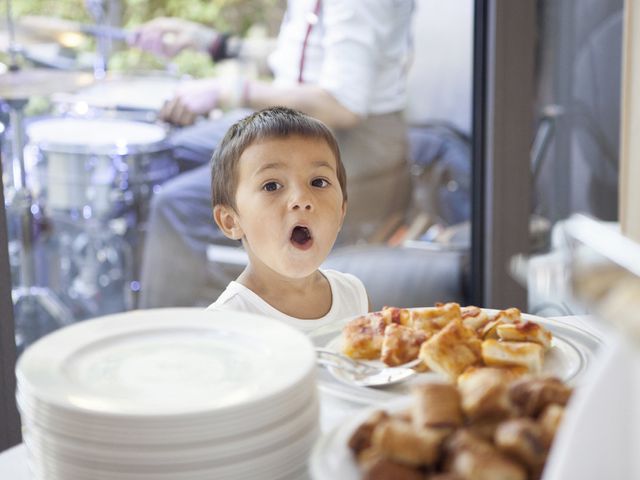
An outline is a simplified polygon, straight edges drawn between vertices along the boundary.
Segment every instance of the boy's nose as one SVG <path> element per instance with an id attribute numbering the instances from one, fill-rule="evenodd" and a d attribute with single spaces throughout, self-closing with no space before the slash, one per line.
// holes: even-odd
<path id="1" fill-rule="evenodd" d="M 294 210 L 301 210 L 299 209 L 308 210 L 312 210 L 312 204 L 310 201 L 306 200 L 294 200 L 291 204 L 291 208 Z"/>
<path id="2" fill-rule="evenodd" d="M 302 189 L 295 191 L 291 198 L 290 205 L 291 210 L 312 210 L 313 204 L 309 193 Z"/>

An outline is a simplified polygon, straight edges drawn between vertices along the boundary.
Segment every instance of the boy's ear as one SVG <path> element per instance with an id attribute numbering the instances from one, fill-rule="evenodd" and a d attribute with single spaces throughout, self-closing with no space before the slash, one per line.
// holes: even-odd
<path id="1" fill-rule="evenodd" d="M 238 240 L 242 239 L 244 234 L 237 220 L 236 212 L 230 206 L 222 205 L 216 205 L 213 210 L 214 219 L 216 223 L 225 236 L 231 239 Z"/>
<path id="2" fill-rule="evenodd" d="M 340 228 L 342 228 L 346 214 L 347 210 L 347 200 L 343 201 L 342 210 L 342 216 L 340 224 Z"/>

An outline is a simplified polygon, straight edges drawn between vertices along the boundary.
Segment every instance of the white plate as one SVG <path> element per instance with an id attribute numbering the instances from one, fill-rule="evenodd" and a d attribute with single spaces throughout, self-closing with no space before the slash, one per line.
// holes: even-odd
<path id="1" fill-rule="evenodd" d="M 176 445 L 210 441 L 226 442 L 270 428 L 275 424 L 284 422 L 295 412 L 310 404 L 317 396 L 314 375 L 300 385 L 298 391 L 292 393 L 289 398 L 279 401 L 270 401 L 253 407 L 250 414 L 230 415 L 223 418 L 210 418 L 204 415 L 195 421 L 175 422 L 166 422 L 159 418 L 152 422 L 118 422 L 99 417 L 77 418 L 71 412 L 52 409 L 48 405 L 25 398 L 19 390 L 17 394 L 18 404 L 23 420 L 42 426 L 51 433 L 89 442 L 112 443 L 129 447 L 137 445 L 148 446 Z"/>
<path id="2" fill-rule="evenodd" d="M 315 366 L 315 354 L 311 344 L 305 335 L 279 322 L 262 317 L 238 312 L 215 312 L 198 309 L 159 309 L 135 311 L 82 322 L 60 330 L 41 339 L 24 352 L 17 365 L 18 386 L 23 394 L 62 409 L 97 415 L 148 419 L 207 415 L 222 418 L 235 412 L 246 411 L 299 384 Z"/>
<path id="3" fill-rule="evenodd" d="M 109 463 L 118 463 L 124 466 L 167 465 L 181 465 L 187 467 L 191 464 L 212 463 L 219 465 L 242 462 L 263 451 L 267 451 L 277 445 L 285 443 L 318 426 L 319 407 L 317 399 L 313 399 L 300 411 L 290 413 L 290 418 L 259 431 L 253 431 L 247 435 L 224 441 L 204 442 L 194 442 L 187 444 L 144 445 L 133 447 L 129 444 L 121 444 L 106 442 L 91 442 L 52 434 L 31 424 L 23 424 L 23 436 L 31 451 L 35 449 L 57 458 L 68 458 L 75 462 L 90 461 Z"/>
<path id="4" fill-rule="evenodd" d="M 580 380 L 592 362 L 596 351 L 601 344 L 601 340 L 589 333 L 573 325 L 560 321 L 522 313 L 523 320 L 536 322 L 550 331 L 553 335 L 552 348 L 546 353 L 543 368 L 543 372 L 555 375 L 571 385 L 576 385 Z M 411 385 L 432 378 L 443 379 L 440 374 L 432 372 L 417 375 L 407 382 L 387 387 L 368 388 L 349 385 L 342 382 L 324 369 L 318 372 L 318 383 L 320 389 L 340 398 L 353 402 L 366 405 L 377 404 L 390 401 L 408 393 Z M 346 319 L 320 328 L 310 333 L 310 337 L 316 346 L 327 348 L 336 351 L 341 351 L 342 339 L 342 329 L 351 319 Z M 500 310 L 482 309 L 489 315 L 494 315 Z M 384 366 L 381 361 L 370 361 L 377 366 Z"/>

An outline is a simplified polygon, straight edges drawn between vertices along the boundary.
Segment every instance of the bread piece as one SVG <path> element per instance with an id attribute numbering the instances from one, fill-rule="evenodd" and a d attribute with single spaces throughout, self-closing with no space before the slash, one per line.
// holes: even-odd
<path id="1" fill-rule="evenodd" d="M 386 326 L 381 351 L 381 360 L 386 364 L 390 366 L 398 366 L 413 360 L 417 358 L 421 345 L 427 338 L 424 333 L 398 324 L 391 324 Z"/>
<path id="2" fill-rule="evenodd" d="M 386 306 L 379 312 L 383 318 L 386 325 L 395 324 L 406 326 L 410 325 L 410 310 L 405 308 L 391 307 Z"/>
<path id="3" fill-rule="evenodd" d="M 462 319 L 460 305 L 456 303 L 451 302 L 443 304 L 436 304 L 436 306 L 427 308 L 410 310 L 410 324 L 413 328 L 424 331 L 427 333 L 432 333 L 442 328 L 453 320 Z"/>
<path id="4" fill-rule="evenodd" d="M 353 432 L 348 442 L 348 446 L 353 452 L 357 456 L 363 451 L 367 449 L 371 446 L 371 438 L 373 431 L 377 425 L 389 419 L 389 415 L 385 412 L 380 410 L 375 412 Z"/>
<path id="5" fill-rule="evenodd" d="M 486 365 L 491 366 L 519 366 L 526 367 L 530 373 L 539 373 L 542 368 L 544 353 L 542 346 L 538 344 L 530 342 L 506 342 L 493 339 L 489 339 L 482 342 L 482 358 Z"/>
<path id="6" fill-rule="evenodd" d="M 533 420 L 529 418 L 518 418 L 503 422 L 498 427 L 496 431 L 494 440 L 497 448 L 508 456 L 513 457 L 528 467 L 530 471 L 535 472 L 540 470 L 544 464 L 547 454 L 547 449 L 544 441 L 542 428 Z"/>
<path id="7" fill-rule="evenodd" d="M 434 382 L 431 382 L 414 386 L 412 389 L 413 400 L 412 405 L 412 418 L 413 424 L 417 429 L 426 428 L 453 428 L 461 426 L 463 422 L 463 417 L 460 402 L 460 395 L 458 390 L 453 384 Z"/>
<path id="8" fill-rule="evenodd" d="M 445 471 L 455 474 L 466 480 L 527 480 L 526 470 L 520 465 L 504 456 L 490 443 L 464 429 L 460 429 L 448 439 L 445 445 L 445 456 L 444 467 Z"/>
<path id="9" fill-rule="evenodd" d="M 511 324 L 501 324 L 497 326 L 497 334 L 500 339 L 508 341 L 529 342 L 539 343 L 543 348 L 545 352 L 550 349 L 552 337 L 551 333 L 535 322 L 526 321 L 526 322 Z"/>
<path id="10" fill-rule="evenodd" d="M 493 442 L 494 437 L 497 429 L 500 423 L 504 421 L 504 419 L 496 419 L 488 417 L 473 420 L 473 421 L 465 426 L 465 427 L 469 432 L 486 441 Z"/>
<path id="11" fill-rule="evenodd" d="M 423 343 L 420 350 L 419 357 L 429 368 L 446 376 L 454 381 L 468 367 L 479 362 L 481 358 L 480 351 L 480 341 L 473 330 L 463 325 L 460 318 L 452 321 L 439 332 Z"/>
<path id="12" fill-rule="evenodd" d="M 518 308 L 513 307 L 498 312 L 494 318 L 494 320 L 498 320 L 504 323 L 517 323 L 522 321 L 521 312 Z"/>
<path id="13" fill-rule="evenodd" d="M 497 330 L 498 326 L 505 323 L 501 320 L 492 320 L 485 324 L 485 325 L 479 332 L 479 337 L 485 340 L 488 339 L 498 339 Z"/>
<path id="14" fill-rule="evenodd" d="M 381 353 L 384 332 L 386 325 L 382 316 L 379 314 L 370 314 L 356 318 L 345 325 L 342 336 L 343 346 L 343 353 L 352 358 L 357 359 L 378 359 Z"/>
<path id="15" fill-rule="evenodd" d="M 380 424 L 374 429 L 372 437 L 372 446 L 390 460 L 412 466 L 424 466 L 434 464 L 439 456 L 440 448 L 444 435 L 436 430 L 426 428 L 418 430 L 408 423 L 400 421 L 392 420 Z"/>
<path id="16" fill-rule="evenodd" d="M 525 378 L 512 383 L 509 387 L 509 396 L 511 401 L 519 410 L 521 414 L 525 416 L 536 417 L 550 404 L 556 404 L 565 406 L 572 392 L 570 388 L 565 385 L 557 378 L 548 377 L 546 378 Z"/>
<path id="17" fill-rule="evenodd" d="M 363 478 L 363 480 L 423 480 L 424 476 L 421 471 L 415 468 L 392 461 L 386 458 L 380 458 L 371 463 L 365 471 Z"/>
<path id="18" fill-rule="evenodd" d="M 461 308 L 461 312 L 463 323 L 466 326 L 476 331 L 476 332 L 481 331 L 490 320 L 486 312 L 480 308 L 475 306 L 467 306 Z"/>
<path id="19" fill-rule="evenodd" d="M 563 406 L 556 404 L 550 404 L 544 408 L 538 419 L 538 422 L 542 430 L 543 435 L 543 439 L 547 448 L 550 448 L 556 433 L 563 418 L 565 409 Z"/>
<path id="20" fill-rule="evenodd" d="M 512 412 L 512 408 L 508 394 L 509 373 L 499 368 L 475 368 L 459 377 L 458 386 L 460 393 L 462 410 L 470 421 L 481 419 L 500 419 L 507 418 Z"/>

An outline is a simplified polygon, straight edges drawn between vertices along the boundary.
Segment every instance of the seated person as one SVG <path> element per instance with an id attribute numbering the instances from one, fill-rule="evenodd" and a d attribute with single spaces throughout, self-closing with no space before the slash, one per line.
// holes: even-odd
<path id="1" fill-rule="evenodd" d="M 173 137 L 175 155 L 181 160 L 205 164 L 228 126 L 247 112 L 238 113 L 237 108 L 260 109 L 279 105 L 299 110 L 324 122 L 335 133 L 349 178 L 350 208 L 338 241 L 351 243 L 368 237 L 389 218 L 403 215 L 410 201 L 411 185 L 407 160 L 407 132 L 403 112 L 405 105 L 405 81 L 410 52 L 410 26 L 414 0 L 290 0 L 278 37 L 277 47 L 269 58 L 274 81 L 258 81 L 240 77 L 203 79 L 186 83 L 162 111 L 163 119 L 181 125 L 186 125 L 220 107 L 228 112 L 222 119 L 204 120 L 182 130 Z M 152 199 L 141 270 L 140 307 L 190 306 L 202 304 L 217 296 L 235 275 L 235 267 L 207 263 L 207 245 L 225 238 L 211 220 L 210 200 L 211 196 L 206 165 L 172 178 Z M 233 45 L 232 52 L 242 52 L 237 40 L 202 26 L 176 19 L 161 19 L 141 26 L 133 44 L 160 54 L 173 55 L 182 48 L 198 48 L 210 51 L 215 59 L 227 57 L 227 46 Z M 172 42 L 163 42 L 164 34 L 171 34 Z"/>
<path id="2" fill-rule="evenodd" d="M 210 309 L 246 311 L 278 319 L 307 332 L 330 321 L 365 314 L 369 309 L 365 287 L 355 276 L 331 270 L 318 270 L 331 250 L 345 218 L 347 203 L 346 175 L 336 138 L 322 122 L 288 108 L 274 107 L 254 113 L 231 127 L 214 153 L 211 174 L 214 219 L 223 234 L 234 240 L 240 240 L 248 255 L 249 263 L 236 281 L 232 281 Z"/>

